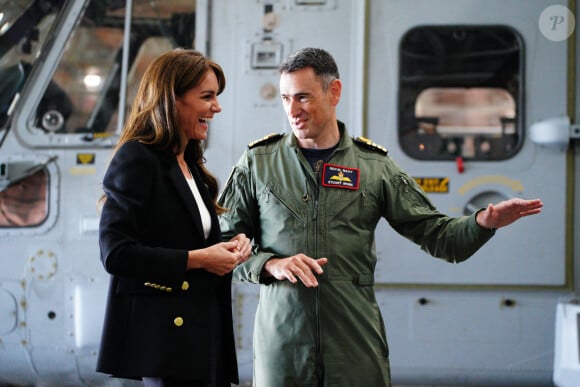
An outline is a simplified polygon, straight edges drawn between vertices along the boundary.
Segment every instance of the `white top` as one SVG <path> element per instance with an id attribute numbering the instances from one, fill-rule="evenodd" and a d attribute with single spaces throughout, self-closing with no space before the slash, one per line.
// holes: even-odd
<path id="1" fill-rule="evenodd" d="M 200 214 L 204 236 L 207 239 L 209 236 L 211 229 L 211 216 L 202 198 L 199 190 L 193 178 L 185 178 L 192 192 L 195 199 L 200 212 Z"/>

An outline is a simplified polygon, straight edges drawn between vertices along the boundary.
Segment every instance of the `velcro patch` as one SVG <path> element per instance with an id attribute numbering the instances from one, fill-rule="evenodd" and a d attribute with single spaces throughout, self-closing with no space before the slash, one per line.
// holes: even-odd
<path id="1" fill-rule="evenodd" d="M 324 164 L 322 176 L 322 185 L 326 187 L 339 188 L 355 190 L 359 189 L 360 171 L 358 168 L 352 168 L 330 164 Z"/>

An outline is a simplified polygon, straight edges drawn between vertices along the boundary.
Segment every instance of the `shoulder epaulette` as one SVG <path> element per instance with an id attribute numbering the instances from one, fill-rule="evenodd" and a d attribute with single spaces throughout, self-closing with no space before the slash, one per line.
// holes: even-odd
<path id="1" fill-rule="evenodd" d="M 263 137 L 248 144 L 248 148 L 251 149 L 257 146 L 268 144 L 277 140 L 279 139 L 284 135 L 281 133 L 272 133 Z"/>
<path id="2" fill-rule="evenodd" d="M 374 150 L 375 150 L 386 155 L 388 152 L 386 148 L 380 145 L 373 142 L 365 137 L 360 136 L 353 139 L 356 143 L 363 145 L 368 148 Z"/>

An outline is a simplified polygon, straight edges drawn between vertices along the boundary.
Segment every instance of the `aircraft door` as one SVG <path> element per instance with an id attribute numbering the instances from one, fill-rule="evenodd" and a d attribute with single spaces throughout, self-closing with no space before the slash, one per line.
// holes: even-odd
<path id="1" fill-rule="evenodd" d="M 436 3 L 416 0 L 370 2 L 368 69 L 370 75 L 368 85 L 366 135 L 387 148 L 391 157 L 421 185 L 437 208 L 452 216 L 469 215 L 488 204 L 515 197 L 543 199 L 543 213 L 498 230 L 493 238 L 468 260 L 456 265 L 429 256 L 386 226 L 377 228 L 377 297 L 384 312 L 389 339 L 393 380 L 414 383 L 430 381 L 439 376 L 444 380 L 496 384 L 547 384 L 551 382 L 554 321 L 554 292 L 565 292 L 571 289 L 572 262 L 567 231 L 571 199 L 567 194 L 570 181 L 568 170 L 569 121 L 567 117 L 567 34 L 561 38 L 557 21 L 568 16 L 565 1 L 493 1 L 444 0 Z"/>
<path id="2" fill-rule="evenodd" d="M 405 12 L 409 4 L 390 1 L 372 3 L 369 66 L 372 77 L 369 86 L 367 134 L 372 140 L 387 147 L 392 158 L 415 178 L 442 212 L 455 216 L 469 214 L 489 204 L 513 197 L 542 198 L 546 208 L 540 217 L 522 221 L 506 229 L 499 230 L 492 240 L 471 259 L 457 266 L 427 258 L 418 248 L 380 227 L 377 248 L 381 261 L 377 266 L 377 281 L 392 284 L 445 284 L 540 286 L 561 287 L 566 284 L 566 146 L 569 139 L 534 142 L 530 131 L 538 121 L 566 116 L 566 42 L 553 40 L 540 26 L 543 11 L 552 3 L 540 1 L 525 4 L 534 8 L 534 22 L 520 16 L 521 1 L 501 2 L 501 13 L 488 1 L 478 10 L 476 2 L 446 1 L 437 7 L 428 7 L 418 0 L 415 13 Z M 561 130 L 548 125 L 548 132 Z"/>

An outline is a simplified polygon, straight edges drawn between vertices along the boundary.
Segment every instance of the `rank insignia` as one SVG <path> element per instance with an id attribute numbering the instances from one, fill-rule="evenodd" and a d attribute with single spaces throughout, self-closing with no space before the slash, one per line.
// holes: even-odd
<path id="1" fill-rule="evenodd" d="M 272 133 L 270 134 L 265 136 L 248 144 L 248 148 L 251 149 L 257 146 L 264 145 L 275 141 L 281 138 L 284 135 L 281 133 Z"/>
<path id="2" fill-rule="evenodd" d="M 322 185 L 326 187 L 339 188 L 355 190 L 359 188 L 360 172 L 358 168 L 352 168 L 330 164 L 324 164 L 322 175 Z"/>
<path id="3" fill-rule="evenodd" d="M 375 143 L 367 138 L 360 136 L 356 138 L 354 138 L 355 143 L 357 143 L 366 147 L 373 150 L 377 151 L 386 155 L 388 152 L 386 148 L 380 145 Z"/>

